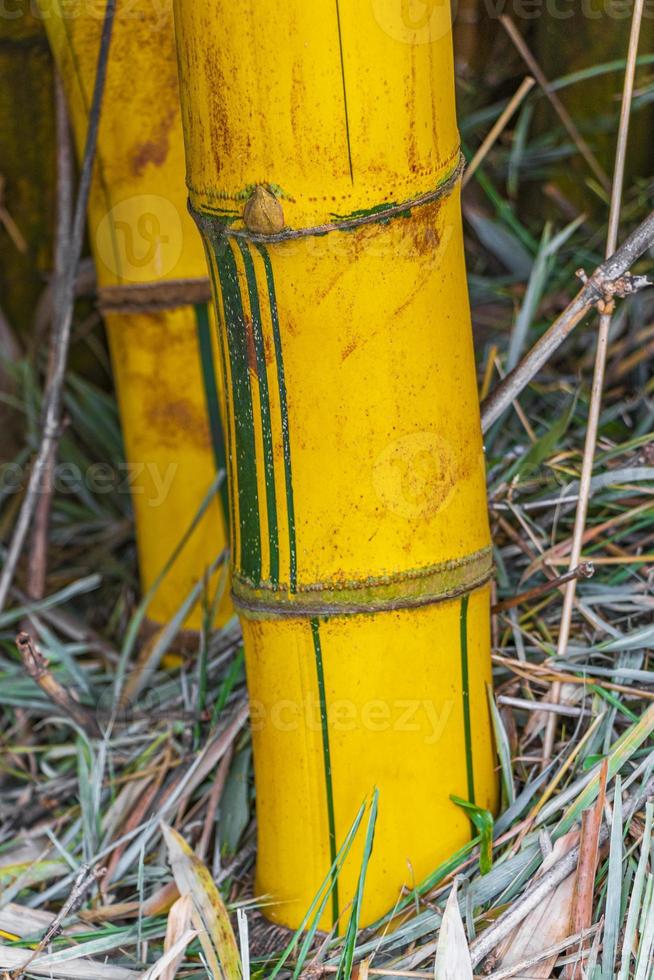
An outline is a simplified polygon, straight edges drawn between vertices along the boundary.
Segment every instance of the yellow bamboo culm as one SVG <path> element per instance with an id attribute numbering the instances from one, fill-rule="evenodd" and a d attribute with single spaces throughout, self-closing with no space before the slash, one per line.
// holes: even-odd
<path id="1" fill-rule="evenodd" d="M 107 327 L 129 472 L 119 483 L 132 491 L 142 587 L 145 592 L 165 566 L 200 507 L 222 459 L 219 399 L 215 397 L 217 345 L 207 312 L 209 289 L 202 241 L 187 210 L 184 182 L 184 156 L 171 2 L 147 1 L 139 4 L 117 3 L 101 116 L 97 155 L 89 208 L 89 237 L 95 260 L 101 306 Z M 83 150 L 103 19 L 103 3 L 81 3 L 76 0 L 39 0 L 53 53 L 64 84 L 79 155 Z M 226 543 L 226 530 L 220 500 L 213 501 L 159 588 L 147 612 L 153 624 L 167 623 Z M 203 617 L 198 603 L 185 622 L 187 629 L 198 629 Z M 227 590 L 216 617 L 221 624 L 232 614 Z"/>
<path id="2" fill-rule="evenodd" d="M 270 896 L 264 913 L 286 926 L 297 927 L 336 857 L 362 802 L 379 789 L 379 810 L 362 911 L 364 925 L 392 907 L 403 885 L 412 886 L 471 837 L 470 821 L 451 794 L 493 810 L 498 798 L 486 685 L 490 682 L 489 581 L 492 569 L 482 447 L 459 206 L 460 153 L 455 115 L 449 3 L 419 6 L 430 14 L 409 23 L 395 0 L 264 0 L 240 5 L 224 0 L 174 0 L 190 202 L 205 239 L 216 303 L 225 376 L 228 462 L 233 510 L 233 591 L 243 630 L 252 719 L 258 816 L 257 894 Z M 337 880 L 320 925 L 343 928 L 358 880 L 363 846 L 362 832 Z"/>

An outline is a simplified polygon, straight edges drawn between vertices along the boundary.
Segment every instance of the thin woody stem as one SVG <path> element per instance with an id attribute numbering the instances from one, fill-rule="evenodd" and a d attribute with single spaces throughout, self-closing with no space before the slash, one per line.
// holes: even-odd
<path id="1" fill-rule="evenodd" d="M 600 416 L 611 319 L 611 313 L 607 310 L 600 318 L 596 355 L 578 498 L 569 561 L 570 570 L 577 566 L 581 557 Z M 606 247 L 607 259 L 615 251 L 618 236 L 630 113 L 644 0 L 635 0 L 628 51 L 617 143 Z M 572 613 L 576 591 L 576 577 L 566 583 L 557 648 L 557 656 L 562 657 L 566 655 L 570 632 Z M 547 764 L 552 755 L 557 723 L 557 714 L 553 713 L 548 716 L 543 747 L 543 766 Z M 561 685 L 556 681 L 552 686 L 550 700 L 556 704 L 560 698 Z"/>
<path id="2" fill-rule="evenodd" d="M 74 177 L 73 150 L 62 81 L 59 74 L 55 71 L 55 115 L 57 139 L 57 218 L 54 248 L 54 308 L 59 310 L 61 289 L 66 276 L 66 265 L 70 243 L 73 202 L 73 187 Z M 54 468 L 58 445 L 58 433 L 52 443 L 44 469 L 43 479 L 34 512 L 32 531 L 28 559 L 26 592 L 31 600 L 41 599 L 44 594 L 47 568 L 48 536 L 53 488 Z M 46 391 L 50 388 L 55 364 L 52 344 L 47 369 Z"/>
<path id="3" fill-rule="evenodd" d="M 535 78 L 581 154 L 604 189 L 607 193 L 611 185 L 609 178 L 583 137 L 568 111 L 552 88 L 542 69 L 510 17 L 506 15 L 502 15 L 499 20 L 518 51 Z"/>
<path id="4" fill-rule="evenodd" d="M 654 243 L 654 212 L 653 210 L 613 254 L 595 270 L 589 278 L 585 279 L 583 287 L 516 367 L 501 382 L 482 403 L 482 429 L 485 433 L 498 420 L 535 376 L 572 331 L 598 302 L 608 302 L 613 297 L 630 295 L 651 284 L 645 276 L 630 276 L 629 269 Z"/>
<path id="5" fill-rule="evenodd" d="M 58 439 L 65 372 L 70 341 L 75 295 L 75 286 L 86 221 L 86 212 L 93 170 L 110 43 L 115 12 L 115 0 L 108 0 L 104 17 L 96 74 L 85 147 L 66 263 L 66 273 L 56 293 L 58 307 L 55 311 L 56 326 L 53 332 L 53 363 L 51 379 L 46 393 L 42 439 L 32 467 L 27 489 L 7 552 L 0 582 L 0 611 L 4 608 L 21 551 L 28 532 L 53 449 Z"/>
<path id="6" fill-rule="evenodd" d="M 535 83 L 534 78 L 527 75 L 497 120 L 470 161 L 462 177 L 462 188 L 464 188 L 476 171 L 504 129 L 506 125 Z"/>

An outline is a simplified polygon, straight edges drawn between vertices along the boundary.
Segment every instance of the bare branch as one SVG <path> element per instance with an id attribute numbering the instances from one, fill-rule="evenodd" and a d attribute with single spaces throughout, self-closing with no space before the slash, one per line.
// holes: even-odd
<path id="1" fill-rule="evenodd" d="M 11 539 L 0 581 L 0 611 L 4 607 L 22 548 L 28 532 L 53 446 L 58 436 L 64 380 L 71 332 L 78 262 L 83 243 L 86 219 L 86 212 L 93 170 L 104 84 L 115 11 L 115 0 L 108 0 L 105 11 L 86 141 L 69 247 L 67 251 L 66 274 L 57 293 L 58 307 L 56 312 L 58 320 L 54 335 L 54 353 L 51 383 L 46 391 L 42 440 L 31 470 L 27 489 Z"/>
<path id="2" fill-rule="evenodd" d="M 629 269 L 654 243 L 654 210 L 647 217 L 612 255 L 599 266 L 590 277 L 583 276 L 583 287 L 516 367 L 503 380 L 482 403 L 482 430 L 486 433 L 536 375 L 581 320 L 597 305 L 611 303 L 616 296 L 622 298 L 653 284 L 646 276 L 631 276 Z"/>
<path id="3" fill-rule="evenodd" d="M 579 562 L 582 550 L 601 409 L 613 303 L 611 297 L 601 312 L 586 433 L 569 564 L 570 570 Z M 606 247 L 607 258 L 616 250 L 618 236 L 630 115 L 644 0 L 636 0 L 633 11 L 618 133 Z M 572 579 L 565 588 L 557 646 L 557 656 L 566 656 L 576 590 L 576 580 Z M 552 756 L 557 722 L 556 714 L 551 714 L 548 719 L 543 746 L 543 766 Z M 556 703 L 560 699 L 561 685 L 556 681 L 551 688 L 551 700 Z"/>
<path id="4" fill-rule="evenodd" d="M 39 686 L 51 701 L 55 703 L 81 727 L 89 734 L 95 737 L 100 737 L 101 733 L 97 720 L 91 711 L 77 701 L 59 682 L 49 669 L 48 663 L 26 632 L 20 632 L 16 638 L 16 644 L 26 670 L 29 675 Z"/>

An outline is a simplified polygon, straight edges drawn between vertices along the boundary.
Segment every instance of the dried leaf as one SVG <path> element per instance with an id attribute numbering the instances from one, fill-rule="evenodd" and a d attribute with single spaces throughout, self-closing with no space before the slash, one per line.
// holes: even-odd
<path id="1" fill-rule="evenodd" d="M 164 944 L 164 954 L 169 954 L 172 949 L 177 948 L 182 937 L 188 934 L 192 911 L 192 901 L 190 895 L 185 895 L 177 900 L 170 909 L 168 916 L 166 934 Z M 160 974 L 162 980 L 173 980 L 181 963 L 186 946 L 190 940 L 190 937 L 179 951 L 178 955 L 170 959 L 169 963 Z"/>
<path id="2" fill-rule="evenodd" d="M 173 980 L 183 959 L 185 949 L 192 940 L 198 935 L 194 929 L 187 929 L 177 939 L 157 962 L 141 976 L 140 980 Z"/>
<path id="3" fill-rule="evenodd" d="M 226 980 L 241 980 L 240 956 L 226 907 L 208 870 L 177 831 L 162 822 L 161 827 L 167 847 L 171 866 L 180 895 L 190 895 L 193 905 L 192 917 L 210 968 L 218 979 L 223 975 Z"/>
<path id="4" fill-rule="evenodd" d="M 498 971 L 522 962 L 566 938 L 570 932 L 570 919 L 575 880 L 574 872 L 554 889 L 544 903 L 528 915 L 520 925 L 505 941 L 498 950 L 496 965 Z M 578 843 L 579 835 L 576 830 L 570 832 L 556 842 L 551 853 L 542 864 L 538 878 Z M 529 976 L 534 978 L 549 978 L 555 962 L 560 954 L 556 952 L 552 956 L 529 968 Z"/>

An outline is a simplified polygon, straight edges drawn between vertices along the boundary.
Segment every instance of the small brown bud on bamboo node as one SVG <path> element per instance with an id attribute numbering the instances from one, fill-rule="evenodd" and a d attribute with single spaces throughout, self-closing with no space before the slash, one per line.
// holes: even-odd
<path id="1" fill-rule="evenodd" d="M 247 229 L 255 234 L 270 235 L 278 233 L 283 230 L 285 223 L 282 206 L 276 196 L 265 185 L 257 185 L 245 205 L 243 216 L 244 223 Z"/>

